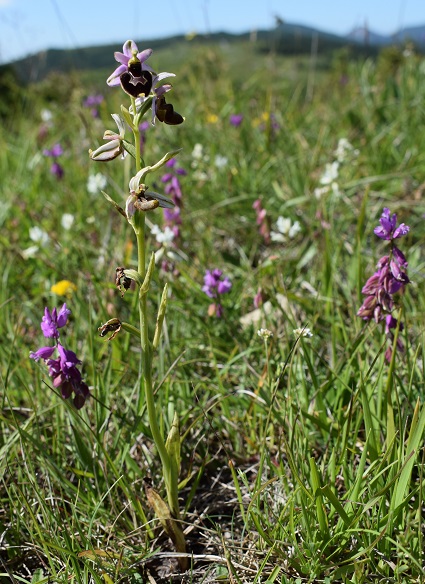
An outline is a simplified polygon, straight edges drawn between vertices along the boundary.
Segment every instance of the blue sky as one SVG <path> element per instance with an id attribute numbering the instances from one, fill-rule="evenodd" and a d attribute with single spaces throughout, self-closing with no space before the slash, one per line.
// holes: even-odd
<path id="1" fill-rule="evenodd" d="M 369 28 L 379 33 L 391 34 L 401 27 L 425 24 L 425 0 L 155 0 L 0 0 L 0 63 L 48 48 L 69 48 L 110 43 L 117 43 L 117 50 L 127 38 L 135 38 L 143 47 L 143 40 L 190 32 L 202 33 L 223 30 L 231 32 L 243 32 L 257 28 L 271 28 L 274 24 L 274 15 L 278 15 L 288 22 L 315 26 L 325 31 L 345 34 L 354 27 L 363 25 L 367 21 Z"/>

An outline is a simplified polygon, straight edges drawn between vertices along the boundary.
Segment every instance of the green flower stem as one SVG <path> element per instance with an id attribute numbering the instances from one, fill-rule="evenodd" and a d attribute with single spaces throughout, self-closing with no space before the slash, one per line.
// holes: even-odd
<path id="1" fill-rule="evenodd" d="M 122 330 L 124 330 L 129 333 L 140 338 L 140 330 L 132 325 L 126 322 L 122 322 L 121 325 Z"/>
<path id="2" fill-rule="evenodd" d="M 149 424 L 155 444 L 162 462 L 164 482 L 166 487 L 168 503 L 173 516 L 179 519 L 178 490 L 178 478 L 173 470 L 173 466 L 165 445 L 158 422 L 158 417 L 155 405 L 152 378 L 152 352 L 149 340 L 148 327 L 147 294 L 140 290 L 139 297 L 140 330 L 141 348 L 142 370 L 142 388 L 144 392 L 148 414 Z M 136 233 L 139 253 L 139 273 L 144 276 L 145 267 L 143 263 L 143 272 L 140 263 L 140 258 L 145 256 L 144 234 Z M 143 392 L 142 390 L 139 395 L 138 412 L 140 414 L 143 404 L 142 398 Z M 143 215 L 140 211 L 137 215 Z"/>
<path id="3" fill-rule="evenodd" d="M 141 378 L 141 390 L 139 394 L 137 410 L 140 416 L 143 406 L 143 394 L 145 398 L 150 428 L 159 455 L 162 463 L 163 475 L 167 494 L 167 498 L 171 513 L 176 519 L 180 518 L 178 499 L 178 477 L 174 469 L 159 427 L 157 411 L 155 405 L 152 378 L 152 350 L 149 338 L 147 300 L 147 290 L 142 286 L 139 290 L 139 310 L 140 326 L 141 360 L 142 369 Z M 138 272 L 142 281 L 144 281 L 146 273 L 145 217 L 144 212 L 139 211 L 135 214 L 133 227 L 137 238 Z M 137 125 L 133 128 L 136 157 L 136 173 L 142 168 L 142 164 L 140 152 L 140 133 Z M 132 98 L 133 111 L 136 111 L 134 98 Z"/>
<path id="4" fill-rule="evenodd" d="M 138 172 L 144 165 L 141 155 L 140 142 L 140 137 L 139 122 L 138 117 L 136 113 L 136 101 L 134 97 L 131 97 L 131 102 L 133 110 L 134 115 L 133 116 L 133 130 L 135 145 L 136 172 Z"/>

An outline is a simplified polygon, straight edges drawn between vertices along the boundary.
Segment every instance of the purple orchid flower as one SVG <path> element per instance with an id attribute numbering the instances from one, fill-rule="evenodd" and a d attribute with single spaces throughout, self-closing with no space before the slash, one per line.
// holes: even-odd
<path id="1" fill-rule="evenodd" d="M 149 48 L 139 52 L 137 45 L 133 40 L 127 40 L 123 46 L 123 52 L 115 52 L 114 55 L 116 61 L 120 63 L 120 64 L 113 72 L 107 80 L 107 84 L 110 86 L 116 86 L 120 85 L 120 78 L 122 74 L 128 71 L 129 60 L 136 56 L 140 63 L 142 71 L 145 70 L 151 72 L 153 71 L 151 67 L 146 64 L 146 60 L 150 57 L 153 51 Z"/>

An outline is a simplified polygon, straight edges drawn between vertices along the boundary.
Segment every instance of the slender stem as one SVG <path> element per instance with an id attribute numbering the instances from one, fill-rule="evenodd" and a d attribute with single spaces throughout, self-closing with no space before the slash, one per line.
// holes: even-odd
<path id="1" fill-rule="evenodd" d="M 147 300 L 146 291 L 139 290 L 139 300 L 140 337 L 141 347 L 141 363 L 142 367 L 141 378 L 141 389 L 138 400 L 137 411 L 140 416 L 143 406 L 143 394 L 145 398 L 150 429 L 162 463 L 164 480 L 166 488 L 168 503 L 172 514 L 178 519 L 180 518 L 178 499 L 178 478 L 167 450 L 159 425 L 157 411 L 155 405 L 152 378 L 152 348 L 149 339 Z M 138 211 L 135 216 L 134 227 L 137 239 L 138 271 L 142 280 L 144 280 L 146 273 L 145 217 L 144 212 Z M 138 125 L 135 123 L 133 128 L 136 158 L 136 173 L 142 168 L 140 144 L 140 133 Z M 134 114 L 136 111 L 135 99 L 131 98 Z M 133 120 L 136 121 L 136 113 Z"/>

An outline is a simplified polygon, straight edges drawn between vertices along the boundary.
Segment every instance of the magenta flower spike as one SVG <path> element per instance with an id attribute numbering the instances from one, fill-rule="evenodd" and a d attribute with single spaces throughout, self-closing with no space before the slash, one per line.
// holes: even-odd
<path id="1" fill-rule="evenodd" d="M 64 303 L 59 312 L 54 307 L 51 312 L 46 306 L 41 323 L 41 327 L 44 337 L 55 339 L 55 345 L 51 346 L 45 346 L 35 351 L 30 352 L 30 358 L 36 361 L 43 360 L 48 367 L 49 375 L 52 379 L 53 386 L 61 390 L 61 394 L 64 399 L 68 398 L 74 393 L 73 403 L 77 409 L 81 408 L 90 394 L 88 386 L 82 379 L 81 373 L 77 366 L 81 364 L 81 361 L 74 352 L 65 348 L 59 341 L 59 329 L 65 326 L 71 312 Z M 59 357 L 55 359 L 51 358 L 57 350 Z"/>
<path id="2" fill-rule="evenodd" d="M 375 228 L 374 232 L 379 238 L 390 242 L 390 253 L 382 257 L 377 264 L 377 271 L 368 279 L 363 287 L 362 292 L 366 297 L 356 315 L 366 321 L 373 320 L 377 323 L 385 320 L 385 333 L 392 342 L 395 336 L 392 330 L 397 327 L 398 321 L 393 314 L 396 304 L 395 293 L 404 293 L 404 286 L 410 282 L 406 272 L 408 264 L 404 255 L 394 244 L 394 240 L 400 238 L 408 233 L 411 228 L 403 223 L 397 227 L 397 214 L 391 214 L 389 208 L 384 208 L 380 220 L 380 225 Z M 388 347 L 384 357 L 389 361 L 392 356 L 392 348 Z M 400 339 L 397 338 L 396 349 L 402 351 L 404 347 Z M 399 323 L 399 331 L 403 330 L 403 323 Z"/>

